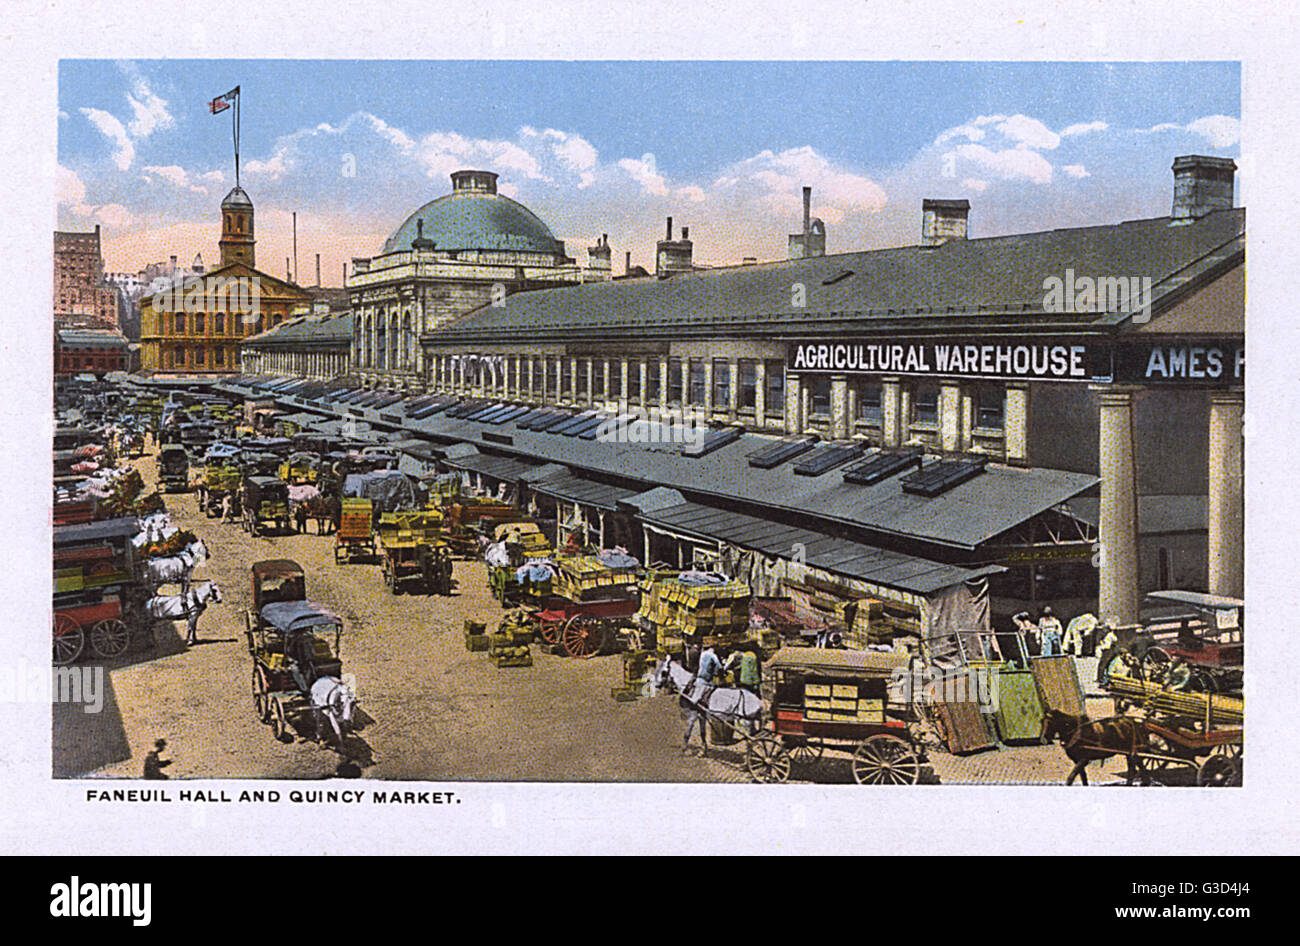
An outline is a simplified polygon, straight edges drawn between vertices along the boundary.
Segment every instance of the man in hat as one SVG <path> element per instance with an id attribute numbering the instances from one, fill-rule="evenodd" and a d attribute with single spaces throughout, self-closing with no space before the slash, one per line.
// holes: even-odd
<path id="1" fill-rule="evenodd" d="M 143 778 L 151 780 L 165 780 L 169 778 L 161 769 L 170 765 L 172 760 L 161 759 L 161 753 L 165 748 L 167 744 L 166 740 L 161 738 L 155 741 L 155 748 L 146 757 L 143 769 Z"/>
<path id="2" fill-rule="evenodd" d="M 1059 621 L 1054 615 L 1050 606 L 1044 606 L 1038 622 L 1040 652 L 1041 656 L 1058 656 L 1062 654 L 1061 649 L 1063 630 Z"/>
<path id="3" fill-rule="evenodd" d="M 737 647 L 729 656 L 723 666 L 725 671 L 734 673 L 737 684 L 740 688 L 759 696 L 761 677 L 761 671 L 755 645 L 751 642 L 745 642 Z"/>

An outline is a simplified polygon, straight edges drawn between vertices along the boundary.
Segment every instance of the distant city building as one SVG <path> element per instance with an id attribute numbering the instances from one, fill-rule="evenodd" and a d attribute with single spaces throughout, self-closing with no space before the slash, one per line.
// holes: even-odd
<path id="1" fill-rule="evenodd" d="M 130 363 L 127 338 L 114 329 L 59 328 L 55 333 L 54 360 L 54 371 L 56 375 L 63 375 L 83 373 L 104 374 L 111 372 L 128 370 Z"/>
<path id="2" fill-rule="evenodd" d="M 188 273 L 176 269 L 174 256 L 170 273 L 147 268 L 141 277 L 150 283 L 141 304 L 141 371 L 151 375 L 206 375 L 239 373 L 239 345 L 247 337 L 282 323 L 300 306 L 305 313 L 312 302 L 310 294 L 298 286 L 254 269 L 254 206 L 245 191 L 237 186 L 223 200 L 219 266 L 208 273 L 197 255 Z"/>
<path id="3" fill-rule="evenodd" d="M 100 228 L 97 224 L 93 232 L 74 232 L 54 231 L 53 317 L 56 327 L 73 327 L 117 329 L 119 325 L 118 296 L 114 288 L 105 284 Z"/>

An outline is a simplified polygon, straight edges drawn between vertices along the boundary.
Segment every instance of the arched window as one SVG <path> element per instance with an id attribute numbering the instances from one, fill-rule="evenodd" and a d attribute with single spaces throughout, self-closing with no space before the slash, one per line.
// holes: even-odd
<path id="1" fill-rule="evenodd" d="M 405 346 L 404 361 L 404 367 L 408 369 L 413 369 L 415 365 L 415 338 L 412 329 L 412 320 L 409 312 L 404 316 L 403 327 L 403 337 Z"/>
<path id="2" fill-rule="evenodd" d="M 373 367 L 379 370 L 386 370 L 387 339 L 386 330 L 386 319 L 380 318 L 376 329 L 375 356 Z"/>

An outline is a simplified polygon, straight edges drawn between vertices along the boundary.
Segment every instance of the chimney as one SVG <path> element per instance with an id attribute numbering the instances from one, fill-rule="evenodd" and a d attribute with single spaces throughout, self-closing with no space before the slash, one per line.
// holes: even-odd
<path id="1" fill-rule="evenodd" d="M 315 283 L 316 287 L 321 287 L 321 256 L 318 252 L 315 257 L 316 263 L 316 278 Z"/>
<path id="2" fill-rule="evenodd" d="M 290 258 L 286 256 L 286 281 L 293 282 Z"/>
<path id="3" fill-rule="evenodd" d="M 625 257 L 625 274 L 630 275 L 632 269 L 631 256 L 631 252 L 627 250 Z"/>
<path id="4" fill-rule="evenodd" d="M 661 278 L 680 272 L 687 272 L 693 269 L 692 257 L 693 245 L 689 239 L 689 228 L 683 228 L 681 239 L 676 241 L 672 239 L 673 232 L 672 217 L 667 217 L 667 239 L 658 242 L 656 249 L 656 275 Z"/>
<path id="5" fill-rule="evenodd" d="M 1233 159 L 1198 155 L 1186 155 L 1175 158 L 1172 168 L 1174 175 L 1174 196 L 1171 215 L 1175 224 L 1188 224 L 1213 211 L 1232 209 L 1234 202 L 1234 188 L 1236 165 Z"/>
<path id="6" fill-rule="evenodd" d="M 601 239 L 597 241 L 596 245 L 588 248 L 589 259 L 588 268 L 594 276 L 603 279 L 608 279 L 612 274 L 612 265 L 611 252 L 608 242 L 608 235 L 603 233 Z"/>
<path id="7" fill-rule="evenodd" d="M 922 246 L 937 246 L 950 241 L 967 239 L 968 218 L 970 206 L 969 200 L 923 199 Z"/>
<path id="8" fill-rule="evenodd" d="M 825 224 L 820 219 L 811 217 L 811 202 L 812 188 L 805 185 L 802 189 L 803 213 L 802 232 L 788 236 L 789 259 L 799 259 L 809 257 L 825 256 Z"/>

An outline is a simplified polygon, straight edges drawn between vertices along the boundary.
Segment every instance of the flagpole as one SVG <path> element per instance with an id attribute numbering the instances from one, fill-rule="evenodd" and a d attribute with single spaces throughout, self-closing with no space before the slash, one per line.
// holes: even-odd
<path id="1" fill-rule="evenodd" d="M 235 98 L 233 120 L 233 134 L 236 182 L 236 187 L 239 187 L 240 181 L 239 152 L 240 110 L 240 100 L 241 96 L 237 85 Z"/>

